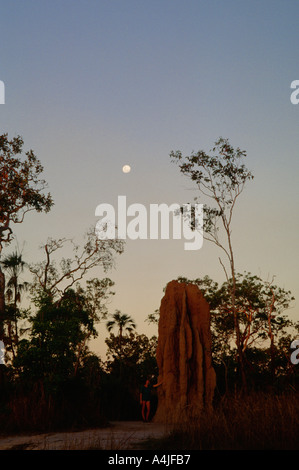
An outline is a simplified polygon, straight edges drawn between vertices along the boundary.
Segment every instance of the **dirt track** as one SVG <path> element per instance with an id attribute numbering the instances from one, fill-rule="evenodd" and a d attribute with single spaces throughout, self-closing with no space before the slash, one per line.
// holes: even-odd
<path id="1" fill-rule="evenodd" d="M 82 450 L 95 449 L 112 450 L 139 449 L 139 444 L 151 438 L 158 438 L 166 435 L 169 431 L 164 424 L 148 423 L 144 423 L 140 421 L 128 421 L 124 422 L 112 422 L 109 427 L 86 430 L 77 432 L 65 432 L 30 435 L 0 437 L 0 450 Z"/>

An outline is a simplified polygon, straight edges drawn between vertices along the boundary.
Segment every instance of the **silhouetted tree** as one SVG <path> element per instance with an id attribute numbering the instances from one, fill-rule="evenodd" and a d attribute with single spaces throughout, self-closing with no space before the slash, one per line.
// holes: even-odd
<path id="1" fill-rule="evenodd" d="M 121 338 L 117 335 L 111 334 L 105 341 L 107 345 L 107 360 L 105 364 L 107 373 L 104 380 L 105 384 L 105 397 L 106 407 L 109 412 L 111 419 L 140 419 L 139 398 L 139 392 L 140 386 L 149 376 L 157 377 L 158 373 L 158 369 L 156 359 L 157 337 L 154 336 L 150 338 L 143 334 L 139 335 L 135 331 L 128 334 L 123 334 Z"/>
<path id="2" fill-rule="evenodd" d="M 8 337 L 10 346 L 13 356 L 15 356 L 14 346 L 18 345 L 19 336 L 18 327 L 18 320 L 20 316 L 20 312 L 18 305 L 21 301 L 21 294 L 28 289 L 29 282 L 21 281 L 20 277 L 26 264 L 22 257 L 22 255 L 16 251 L 4 257 L 1 264 L 7 276 L 6 287 L 6 308 L 5 321 L 8 326 Z"/>
<path id="3" fill-rule="evenodd" d="M 246 153 L 238 148 L 234 149 L 230 144 L 228 139 L 219 138 L 215 143 L 210 156 L 202 150 L 187 156 L 183 157 L 181 151 L 173 151 L 169 154 L 173 162 L 177 163 L 182 173 L 190 178 L 197 186 L 201 197 L 211 201 L 211 205 L 205 204 L 204 209 L 204 238 L 213 243 L 222 250 L 228 262 L 229 272 L 221 258 L 219 258 L 230 287 L 231 305 L 233 316 L 239 367 L 244 388 L 246 388 L 246 378 L 244 370 L 243 353 L 241 343 L 240 328 L 235 300 L 236 292 L 236 270 L 232 239 L 232 223 L 234 208 L 247 182 L 251 180 L 253 176 L 243 163 Z M 220 238 L 220 226 L 224 229 L 225 239 Z M 197 203 L 202 199 L 196 198 Z"/>
<path id="4" fill-rule="evenodd" d="M 282 355 L 286 356 L 286 348 L 282 351 L 280 346 L 285 345 L 284 338 L 288 335 L 288 331 L 296 326 L 287 316 L 285 312 L 289 309 L 294 298 L 290 292 L 274 284 L 274 281 L 268 282 L 253 274 L 246 272 L 242 274 L 236 273 L 235 307 L 238 318 L 241 345 L 244 362 L 244 368 L 246 375 L 250 373 L 256 375 L 260 372 L 274 379 L 278 368 L 280 363 L 287 364 L 282 359 Z M 228 386 L 228 375 L 233 376 L 232 372 L 235 366 L 234 353 L 234 321 L 232 311 L 230 281 L 225 281 L 221 286 L 207 276 L 191 280 L 185 277 L 179 276 L 178 281 L 197 285 L 210 305 L 211 319 L 213 363 L 218 367 L 223 366 L 225 370 L 226 390 Z M 147 321 L 158 323 L 159 317 L 159 309 L 147 317 Z"/>
<path id="5" fill-rule="evenodd" d="M 81 248 L 71 240 L 63 238 L 56 240 L 49 238 L 43 248 L 45 253 L 45 261 L 29 265 L 29 269 L 34 278 L 33 285 L 33 290 L 36 294 L 49 295 L 53 299 L 58 301 L 68 289 L 73 287 L 78 282 L 84 278 L 89 271 L 96 267 L 102 267 L 105 272 L 113 266 L 114 260 L 114 255 L 123 253 L 124 245 L 123 240 L 101 240 L 97 238 L 94 228 L 92 228 L 86 234 L 84 246 Z M 66 249 L 69 245 L 72 249 L 72 257 L 67 258 L 61 257 L 58 264 L 54 257 L 59 254 L 59 250 Z M 94 287 L 100 287 L 95 284 Z"/>
<path id="6" fill-rule="evenodd" d="M 122 338 L 124 332 L 132 332 L 136 327 L 136 325 L 133 319 L 127 314 L 123 314 L 118 310 L 116 310 L 114 314 L 111 315 L 112 319 L 113 320 L 109 320 L 106 324 L 107 329 L 110 333 L 113 328 L 118 328 L 118 334 L 119 338 Z"/>
<path id="7" fill-rule="evenodd" d="M 32 150 L 26 152 L 24 157 L 21 156 L 23 149 L 23 139 L 19 136 L 13 138 L 9 141 L 8 134 L 4 134 L 0 136 L 0 258 L 4 246 L 10 244 L 13 238 L 13 224 L 22 223 L 27 212 L 34 210 L 38 212 L 48 212 L 53 204 L 52 198 L 50 194 L 43 194 L 46 187 L 46 182 L 40 178 L 43 171 L 43 167 Z M 5 340 L 3 327 L 3 323 L 5 314 L 5 278 L 0 266 L 0 339 Z"/>

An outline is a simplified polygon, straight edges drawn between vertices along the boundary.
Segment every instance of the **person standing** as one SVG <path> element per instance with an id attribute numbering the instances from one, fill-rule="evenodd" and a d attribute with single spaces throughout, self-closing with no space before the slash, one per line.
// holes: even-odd
<path id="1" fill-rule="evenodd" d="M 160 386 L 162 382 L 159 383 L 152 386 L 149 379 L 147 379 L 144 385 L 141 386 L 140 393 L 140 403 L 142 407 L 141 411 L 142 413 L 142 417 L 144 422 L 149 422 L 150 411 L 151 403 L 151 389 Z"/>

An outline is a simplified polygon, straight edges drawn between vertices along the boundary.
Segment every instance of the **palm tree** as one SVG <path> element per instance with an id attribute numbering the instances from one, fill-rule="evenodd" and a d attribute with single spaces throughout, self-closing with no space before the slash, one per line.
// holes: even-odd
<path id="1" fill-rule="evenodd" d="M 23 271 L 26 264 L 22 259 L 22 255 L 16 251 L 4 258 L 1 263 L 5 271 L 8 276 L 6 295 L 8 303 L 12 306 L 13 314 L 13 319 L 15 326 L 15 339 L 16 345 L 18 342 L 18 325 L 17 327 L 18 311 L 17 305 L 21 300 L 21 293 L 28 289 L 28 282 L 20 282 L 20 276 Z M 9 324 L 10 340 L 11 338 L 11 323 L 9 320 Z M 11 344 L 12 346 L 12 339 Z"/>
<path id="2" fill-rule="evenodd" d="M 110 315 L 112 316 L 112 320 L 109 320 L 106 324 L 106 326 L 109 332 L 115 327 L 118 327 L 119 332 L 118 335 L 121 340 L 124 331 L 130 332 L 134 330 L 136 327 L 136 325 L 134 321 L 130 316 L 126 314 L 121 314 L 120 310 L 116 310 L 114 314 Z"/>

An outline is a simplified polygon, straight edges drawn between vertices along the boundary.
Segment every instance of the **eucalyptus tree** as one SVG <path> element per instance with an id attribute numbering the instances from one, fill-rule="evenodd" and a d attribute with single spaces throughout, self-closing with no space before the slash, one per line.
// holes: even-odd
<path id="1" fill-rule="evenodd" d="M 282 347 L 284 343 L 290 345 L 291 340 L 285 341 L 289 334 L 297 325 L 287 316 L 287 312 L 292 306 L 294 299 L 291 292 L 275 284 L 275 279 L 265 280 L 249 272 L 236 273 L 236 285 L 235 306 L 237 311 L 240 330 L 240 342 L 246 370 L 254 371 L 256 375 L 262 372 L 273 379 L 281 374 L 281 357 L 283 353 Z M 234 355 L 234 323 L 232 315 L 231 281 L 225 281 L 220 285 L 208 276 L 201 278 L 191 279 L 181 276 L 176 279 L 181 283 L 197 285 L 209 304 L 211 316 L 212 350 L 213 362 L 217 367 L 224 366 L 227 383 L 227 373 L 231 373 L 235 362 Z M 149 314 L 146 321 L 157 324 L 159 320 L 159 308 L 153 314 Z M 255 355 L 263 358 L 262 365 L 255 360 Z"/>
<path id="2" fill-rule="evenodd" d="M 115 259 L 115 255 L 123 253 L 124 248 L 124 244 L 123 240 L 113 239 L 102 240 L 98 238 L 94 228 L 90 228 L 86 233 L 84 241 L 81 246 L 75 243 L 74 240 L 65 238 L 57 239 L 48 238 L 45 244 L 41 247 L 44 254 L 44 260 L 37 263 L 29 264 L 29 269 L 33 277 L 32 290 L 37 297 L 49 296 L 53 302 L 59 302 L 63 295 L 68 289 L 72 288 L 83 279 L 95 268 L 101 267 L 106 272 L 113 267 Z M 89 291 L 103 287 L 104 280 L 89 285 Z M 63 256 L 65 252 L 70 253 L 68 257 Z"/>
<path id="3" fill-rule="evenodd" d="M 215 244 L 221 251 L 226 262 L 219 256 L 220 262 L 224 270 L 226 279 L 230 286 L 231 308 L 233 316 L 238 360 L 243 384 L 246 388 L 246 383 L 238 313 L 236 306 L 236 269 L 232 235 L 233 214 L 238 200 L 248 182 L 253 179 L 253 175 L 246 167 L 243 162 L 246 156 L 246 152 L 238 147 L 233 149 L 228 140 L 221 137 L 215 142 L 210 155 L 201 150 L 188 156 L 183 156 L 181 151 L 171 151 L 170 156 L 171 160 L 179 166 L 181 172 L 188 177 L 196 184 L 200 196 L 194 200 L 198 203 L 204 202 L 204 214 L 203 235 L 205 239 Z M 192 223 L 191 219 L 191 227 L 196 229 Z"/>

